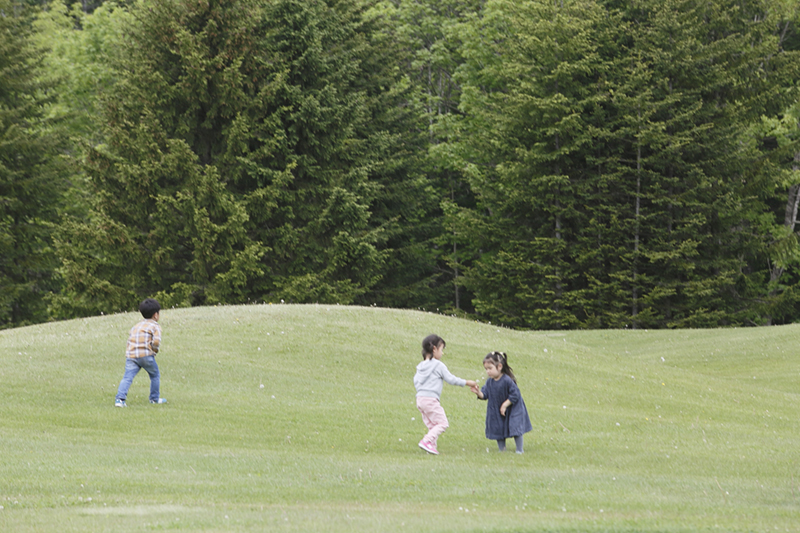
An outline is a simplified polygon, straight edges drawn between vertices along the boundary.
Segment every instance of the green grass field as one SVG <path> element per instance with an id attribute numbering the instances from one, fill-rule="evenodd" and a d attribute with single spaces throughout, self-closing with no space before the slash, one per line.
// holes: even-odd
<path id="1" fill-rule="evenodd" d="M 162 311 L 163 347 L 158 357 L 166 406 L 148 404 L 149 379 L 143 371 L 133 383 L 125 410 L 112 406 L 124 366 L 124 348 L 129 328 L 140 318 L 132 313 L 55 323 L 0 332 L 0 532 L 281 531 L 492 531 L 589 532 L 800 531 L 800 382 L 798 352 L 800 326 L 743 329 L 655 331 L 521 332 L 425 312 L 318 305 L 260 305 Z M 426 430 L 416 409 L 412 379 L 423 336 L 436 332 L 448 341 L 443 361 L 460 378 L 485 380 L 481 360 L 491 349 L 508 352 L 535 429 L 525 436 L 525 454 L 501 453 L 484 436 L 485 405 L 466 389 L 445 385 L 442 400 L 452 426 L 439 440 L 440 456 L 429 456 L 416 446 Z"/>

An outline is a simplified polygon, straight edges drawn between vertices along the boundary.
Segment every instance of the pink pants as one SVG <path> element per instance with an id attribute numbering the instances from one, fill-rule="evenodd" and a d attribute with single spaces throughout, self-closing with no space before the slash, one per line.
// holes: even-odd
<path id="1" fill-rule="evenodd" d="M 438 438 L 449 426 L 449 424 L 444 410 L 441 406 L 439 400 L 435 398 L 425 397 L 417 397 L 417 407 L 421 414 L 424 422 L 429 431 L 422 440 L 436 446 Z"/>

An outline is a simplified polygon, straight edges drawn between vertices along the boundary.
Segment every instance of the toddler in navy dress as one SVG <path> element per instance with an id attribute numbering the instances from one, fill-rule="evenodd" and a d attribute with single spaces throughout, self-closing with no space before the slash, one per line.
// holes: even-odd
<path id="1" fill-rule="evenodd" d="M 486 428 L 486 438 L 497 441 L 499 450 L 505 451 L 507 438 L 514 437 L 517 453 L 523 453 L 523 434 L 532 430 L 530 419 L 512 370 L 508 364 L 507 355 L 502 352 L 491 352 L 485 357 L 483 362 L 488 378 L 485 385 L 480 389 L 476 386 L 471 388 L 478 398 L 487 401 Z"/>

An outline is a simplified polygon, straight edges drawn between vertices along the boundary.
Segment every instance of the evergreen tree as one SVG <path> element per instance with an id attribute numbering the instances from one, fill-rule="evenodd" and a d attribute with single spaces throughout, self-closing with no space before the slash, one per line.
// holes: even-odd
<path id="1" fill-rule="evenodd" d="M 769 240 L 770 264 L 770 279 L 766 322 L 770 324 L 792 322 L 798 316 L 800 307 L 800 292 L 797 288 L 800 259 L 800 244 L 798 240 L 798 211 L 800 203 L 800 102 L 795 96 L 795 101 L 776 115 L 764 116 L 752 131 L 745 132 L 743 142 L 758 142 L 763 153 L 764 173 L 774 177 L 775 195 L 767 187 L 764 196 L 774 209 L 775 220 L 763 223 L 761 234 Z M 773 5 L 778 30 L 780 55 L 796 63 L 796 58 L 800 50 L 800 7 L 794 2 L 776 0 Z M 789 79 L 797 80 L 796 74 Z"/>
<path id="2" fill-rule="evenodd" d="M 405 155 L 402 165 L 396 168 L 407 177 L 397 176 L 386 190 L 400 193 L 393 203 L 404 207 L 388 233 L 390 253 L 387 258 L 387 273 L 368 296 L 383 305 L 448 310 L 471 310 L 469 295 L 460 284 L 460 271 L 466 258 L 464 237 L 458 234 L 447 213 L 452 205 L 472 205 L 474 201 L 469 186 L 458 171 L 450 167 L 446 151 L 442 152 L 442 142 L 450 136 L 451 116 L 458 113 L 460 89 L 453 76 L 461 61 L 459 27 L 470 16 L 480 10 L 481 2 L 466 0 L 426 1 L 386 0 L 377 4 L 370 12 L 388 21 L 382 34 L 383 46 L 395 51 L 394 65 L 399 65 L 408 85 L 401 108 L 406 114 L 402 148 Z"/>
<path id="3" fill-rule="evenodd" d="M 42 115 L 47 99 L 47 87 L 38 81 L 42 51 L 33 46 L 30 36 L 30 20 L 8 0 L 0 0 L 0 328 L 44 321 L 47 317 L 47 296 L 59 287 L 53 273 L 57 265 L 51 242 L 51 225 L 56 219 L 63 188 L 63 168 L 58 157 L 64 143 L 58 128 Z"/>
<path id="4" fill-rule="evenodd" d="M 76 3 L 70 8 L 58 2 L 53 2 L 37 14 L 34 24 L 35 32 L 33 36 L 37 45 L 46 50 L 41 73 L 44 80 L 53 87 L 53 103 L 48 107 L 47 114 L 63 122 L 72 141 L 70 153 L 78 159 L 84 144 L 93 146 L 102 143 L 102 125 L 99 120 L 101 96 L 113 84 L 117 77 L 113 67 L 119 64 L 120 42 L 123 31 L 130 25 L 128 11 L 113 5 L 100 7 L 90 14 L 84 13 Z"/>
<path id="5" fill-rule="evenodd" d="M 241 293 L 242 280 L 259 269 L 254 265 L 261 251 L 243 235 L 244 209 L 222 186 L 218 169 L 205 160 L 203 131 L 198 127 L 197 108 L 221 95 L 207 95 L 200 90 L 212 68 L 205 71 L 203 61 L 220 61 L 219 57 L 204 57 L 202 49 L 192 48 L 190 12 L 181 14 L 181 5 L 155 2 L 139 5 L 125 39 L 118 45 L 126 47 L 115 70 L 120 76 L 115 85 L 104 94 L 103 135 L 107 143 L 91 146 L 84 165 L 91 184 L 93 204 L 88 219 L 67 219 L 62 226 L 58 242 L 67 289 L 58 303 L 58 313 L 69 316 L 129 309 L 143 296 L 156 294 L 165 306 L 207 301 L 217 302 L 232 293 Z M 180 50 L 196 63 L 185 65 L 176 59 Z M 175 28 L 185 22 L 187 28 Z"/>
<path id="6" fill-rule="evenodd" d="M 80 0 L 76 1 L 68 0 L 17 0 L 16 3 L 33 7 L 39 7 L 43 8 L 48 7 L 59 9 L 68 9 L 73 8 L 88 14 L 93 12 L 105 4 L 126 5 L 131 4 L 136 0 L 114 0 L 110 1 L 102 0 Z"/>
<path id="7" fill-rule="evenodd" d="M 59 242 L 69 288 L 61 302 L 63 314 L 80 314 L 128 307 L 144 294 L 157 294 L 167 305 L 283 299 L 301 302 L 352 302 L 381 279 L 385 255 L 382 223 L 372 219 L 372 210 L 382 192 L 380 156 L 388 153 L 398 137 L 379 129 L 378 104 L 391 90 L 395 79 L 384 74 L 386 87 L 367 80 L 361 62 L 380 64 L 365 32 L 371 31 L 357 3 L 346 1 L 238 1 L 172 2 L 153 0 L 137 4 L 117 70 L 121 77 L 105 99 L 106 144 L 93 147 L 85 165 L 96 192 L 89 221 L 73 220 L 65 225 Z"/>
<path id="8" fill-rule="evenodd" d="M 476 309 L 494 321 L 535 328 L 704 326 L 759 323 L 764 310 L 753 303 L 765 293 L 764 249 L 755 229 L 767 208 L 754 192 L 763 175 L 751 164 L 758 153 L 741 145 L 739 133 L 750 125 L 760 111 L 780 101 L 785 62 L 773 59 L 777 50 L 773 24 L 760 18 L 762 4 L 676 2 L 669 0 L 616 6 L 589 0 L 559 3 L 498 1 L 488 4 L 485 18 L 476 21 L 468 62 L 463 69 L 466 117 L 461 142 L 455 146 L 481 202 L 473 234 L 485 251 L 467 278 L 476 295 Z"/>
<path id="9" fill-rule="evenodd" d="M 642 147 L 640 164 L 649 176 L 645 180 L 646 238 L 642 250 L 642 308 L 649 311 L 649 316 L 632 318 L 642 326 L 707 326 L 762 323 L 765 309 L 759 302 L 767 295 L 767 263 L 760 233 L 760 221 L 769 209 L 759 197 L 759 189 L 770 188 L 772 180 L 752 164 L 759 154 L 741 141 L 741 132 L 747 130 L 762 110 L 772 107 L 782 100 L 782 86 L 787 78 L 786 63 L 775 59 L 778 49 L 773 22 L 765 17 L 765 3 L 723 2 L 706 3 L 665 1 L 636 4 L 627 13 L 632 25 L 636 49 L 643 51 L 652 75 L 654 102 L 649 123 L 656 126 L 650 134 L 638 136 L 637 145 Z M 631 116 L 630 107 L 624 105 L 618 114 Z"/>
<path id="10" fill-rule="evenodd" d="M 351 303 L 381 278 L 385 254 L 380 249 L 384 237 L 371 220 L 371 206 L 380 188 L 370 178 L 376 152 L 385 148 L 379 132 L 370 129 L 371 103 L 360 62 L 370 54 L 369 41 L 361 31 L 363 22 L 357 5 L 350 2 L 303 2 L 288 0 L 269 4 L 260 31 L 268 37 L 261 45 L 263 86 L 251 109 L 234 125 L 231 148 L 244 150 L 236 155 L 238 161 L 249 160 L 248 165 L 232 164 L 233 188 L 247 198 L 254 236 L 271 248 L 265 259 L 267 273 L 254 287 L 256 294 L 302 302 L 313 301 Z M 252 125 L 245 125 L 252 140 L 249 147 L 240 142 L 237 131 L 246 118 Z"/>
<path id="11" fill-rule="evenodd" d="M 565 7 L 543 2 L 495 2 L 488 5 L 484 17 L 475 20 L 471 38 L 466 38 L 469 60 L 461 72 L 465 83 L 463 106 L 468 115 L 462 126 L 463 142 L 456 146 L 479 200 L 478 223 L 473 223 L 475 238 L 484 252 L 467 276 L 467 283 L 476 295 L 475 307 L 485 318 L 511 325 L 541 328 L 575 327 L 580 320 L 576 311 L 586 303 L 579 298 L 583 287 L 575 282 L 580 273 L 574 266 L 576 236 L 589 218 L 583 209 L 591 188 L 586 160 L 592 153 L 592 125 L 603 119 L 597 88 L 604 69 L 603 47 L 610 47 L 616 26 L 593 2 L 571 2 Z"/>

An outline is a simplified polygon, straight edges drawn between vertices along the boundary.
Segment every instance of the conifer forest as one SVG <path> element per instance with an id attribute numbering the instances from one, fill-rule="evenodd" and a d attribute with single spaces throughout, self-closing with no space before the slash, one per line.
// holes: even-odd
<path id="1" fill-rule="evenodd" d="M 759 326 L 800 322 L 800 3 L 794 0 L 89 0 L 82 1 L 0 0 L 0 328 L 134 310 L 144 297 L 157 297 L 163 307 L 240 304 L 316 303 L 422 309 L 521 329 L 688 328 Z"/>

